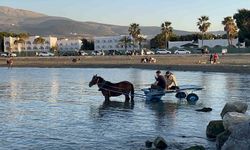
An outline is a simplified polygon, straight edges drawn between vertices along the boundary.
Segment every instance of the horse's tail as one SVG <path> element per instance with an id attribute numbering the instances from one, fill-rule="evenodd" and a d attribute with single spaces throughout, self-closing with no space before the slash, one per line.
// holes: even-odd
<path id="1" fill-rule="evenodd" d="M 131 85 L 131 100 L 133 103 L 134 99 L 134 87 L 132 83 Z"/>

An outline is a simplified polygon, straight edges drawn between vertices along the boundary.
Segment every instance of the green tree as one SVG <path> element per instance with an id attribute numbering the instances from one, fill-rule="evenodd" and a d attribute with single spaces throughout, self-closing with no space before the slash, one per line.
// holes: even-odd
<path id="1" fill-rule="evenodd" d="M 39 38 L 34 39 L 33 43 L 36 44 L 44 44 L 45 43 L 45 39 L 41 37 L 37 37 Z"/>
<path id="2" fill-rule="evenodd" d="M 133 44 L 131 44 L 132 40 L 130 37 L 131 36 L 123 36 L 119 42 L 119 45 L 122 45 L 125 49 L 125 51 L 127 51 L 127 47 L 131 45 Z"/>
<path id="3" fill-rule="evenodd" d="M 133 24 L 130 24 L 130 26 L 128 30 L 130 36 L 131 35 L 133 39 L 132 41 L 133 43 L 133 49 L 134 51 L 135 43 L 138 39 L 138 37 L 140 34 L 141 33 L 140 30 L 139 24 L 135 23 L 131 23 Z"/>
<path id="4" fill-rule="evenodd" d="M 157 34 L 154 38 L 150 40 L 150 47 L 155 49 L 156 48 L 165 48 L 166 46 L 165 40 L 163 34 Z"/>
<path id="5" fill-rule="evenodd" d="M 234 14 L 233 18 L 236 20 L 237 26 L 239 29 L 239 40 L 240 42 L 244 42 L 244 41 L 246 42 L 246 46 L 250 46 L 250 10 L 246 9 L 241 9 L 237 11 L 239 12 L 235 14 Z"/>
<path id="6" fill-rule="evenodd" d="M 207 31 L 211 24 L 208 20 L 209 20 L 209 17 L 207 16 L 202 16 L 199 18 L 198 19 L 197 25 L 199 30 L 201 31 L 202 35 L 202 47 L 203 45 L 204 35 Z"/>
<path id="7" fill-rule="evenodd" d="M 146 40 L 145 36 L 144 36 L 140 34 L 139 36 L 138 34 L 137 41 L 139 46 L 139 50 L 142 50 L 142 42 L 146 41 Z"/>
<path id="8" fill-rule="evenodd" d="M 94 42 L 92 41 L 88 41 L 88 40 L 84 38 L 81 40 L 82 42 L 81 50 L 94 50 Z"/>
<path id="9" fill-rule="evenodd" d="M 168 48 L 168 42 L 170 38 L 170 37 L 173 33 L 173 28 L 171 26 L 171 22 L 165 21 L 165 22 L 161 24 L 161 32 L 164 39 L 165 44 L 165 48 Z"/>
<path id="10" fill-rule="evenodd" d="M 229 46 L 232 45 L 232 40 L 236 37 L 238 33 L 237 31 L 238 29 L 235 23 L 233 18 L 230 16 L 227 17 L 226 16 L 222 22 L 223 26 L 224 24 L 224 32 L 225 30 L 227 34 L 228 44 Z"/>

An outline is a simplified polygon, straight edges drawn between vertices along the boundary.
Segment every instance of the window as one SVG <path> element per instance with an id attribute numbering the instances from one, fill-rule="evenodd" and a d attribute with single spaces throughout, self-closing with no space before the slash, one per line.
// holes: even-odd
<path id="1" fill-rule="evenodd" d="M 6 43 L 5 41 L 5 45 L 9 46 L 10 44 L 11 43 L 7 41 Z"/>

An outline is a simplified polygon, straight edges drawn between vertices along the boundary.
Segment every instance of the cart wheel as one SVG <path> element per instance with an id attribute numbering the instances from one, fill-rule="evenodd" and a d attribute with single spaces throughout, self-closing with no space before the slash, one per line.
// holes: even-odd
<path id="1" fill-rule="evenodd" d="M 198 98 L 197 94 L 193 93 L 189 93 L 191 94 L 188 94 L 187 98 L 186 98 L 188 102 L 194 103 L 199 100 L 199 96 Z"/>
<path id="2" fill-rule="evenodd" d="M 187 96 L 185 92 L 177 92 L 175 96 L 176 98 L 181 99 L 186 98 L 186 96 Z"/>

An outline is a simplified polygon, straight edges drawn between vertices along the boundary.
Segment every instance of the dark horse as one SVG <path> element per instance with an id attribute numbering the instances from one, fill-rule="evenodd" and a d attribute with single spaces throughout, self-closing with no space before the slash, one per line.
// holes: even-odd
<path id="1" fill-rule="evenodd" d="M 125 102 L 129 102 L 130 98 L 129 97 L 129 93 L 131 96 L 131 102 L 135 101 L 134 100 L 134 88 L 133 84 L 127 81 L 123 81 L 118 83 L 112 83 L 108 81 L 105 81 L 102 77 L 95 75 L 94 75 L 89 83 L 89 87 L 91 87 L 96 84 L 99 88 L 99 92 L 100 90 L 105 98 L 105 101 L 110 101 L 110 97 L 113 97 L 123 95 L 121 94 L 125 95 Z"/>
<path id="2" fill-rule="evenodd" d="M 13 60 L 14 59 L 10 58 L 9 59 L 8 58 L 6 62 L 8 66 L 8 68 L 12 68 L 13 64 Z"/>

